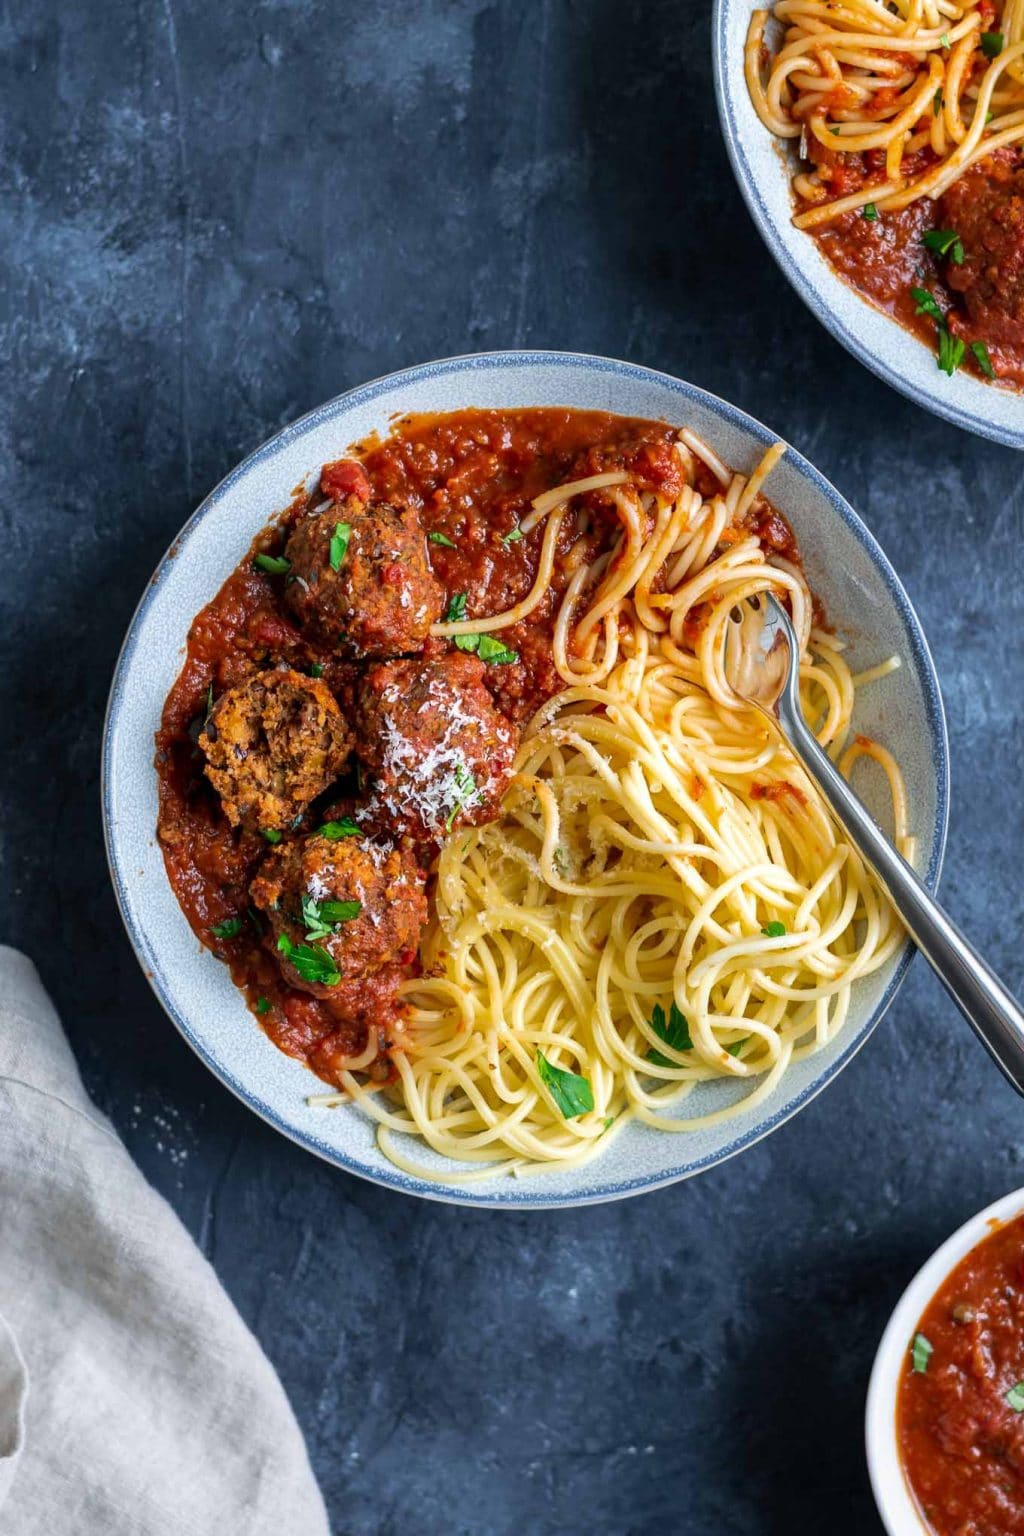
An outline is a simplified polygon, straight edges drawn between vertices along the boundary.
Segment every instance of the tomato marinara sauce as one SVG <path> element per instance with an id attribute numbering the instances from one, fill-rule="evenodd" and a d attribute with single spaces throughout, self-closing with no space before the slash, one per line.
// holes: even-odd
<path id="1" fill-rule="evenodd" d="M 546 408 L 402 418 L 385 438 L 358 444 L 322 471 L 265 530 L 190 628 L 184 666 L 166 701 L 156 741 L 160 839 L 168 876 L 185 915 L 201 942 L 224 961 L 270 1039 L 331 1083 L 357 1067 L 384 1080 L 391 1073 L 386 1052 L 402 1029 L 399 984 L 417 973 L 417 942 L 428 909 L 430 865 L 445 834 L 493 817 L 509 779 L 520 727 L 561 685 L 550 654 L 557 599 L 580 563 L 612 551 L 619 534 L 612 499 L 596 491 L 575 497 L 559 531 L 549 590 L 527 618 L 471 648 L 430 632 L 437 620 L 502 613 L 529 592 L 541 557 L 544 528 L 520 529 L 533 497 L 560 484 L 618 469 L 662 497 L 678 495 L 683 483 L 673 427 L 599 413 Z M 796 552 L 787 523 L 760 500 L 751 513 L 762 541 L 792 558 Z"/>
<path id="2" fill-rule="evenodd" d="M 813 232 L 820 249 L 839 274 L 868 300 L 937 351 L 939 365 L 950 362 L 949 346 L 941 348 L 939 318 L 953 339 L 965 344 L 957 366 L 1019 388 L 1024 386 L 1024 175 L 1017 150 L 998 151 L 963 174 L 940 200 L 921 199 L 898 211 L 858 210 L 844 214 Z M 834 155 L 821 150 L 821 159 L 836 162 L 821 169 L 839 195 L 869 187 L 881 174 L 869 155 Z M 917 156 L 922 170 L 929 157 L 926 150 Z"/>
<path id="3" fill-rule="evenodd" d="M 922 1315 L 899 1389 L 897 1423 L 899 1449 L 906 1476 L 923 1515 L 936 1536 L 1020 1536 L 1024 1531 L 1024 1214 L 998 1228 L 970 1252 L 949 1275 Z"/>

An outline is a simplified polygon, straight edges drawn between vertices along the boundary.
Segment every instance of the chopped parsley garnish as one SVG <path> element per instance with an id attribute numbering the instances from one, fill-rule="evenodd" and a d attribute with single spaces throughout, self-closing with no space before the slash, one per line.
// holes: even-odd
<path id="1" fill-rule="evenodd" d="M 691 1051 L 693 1047 L 687 1021 L 674 1000 L 671 1005 L 667 1022 L 662 1004 L 656 1004 L 653 1009 L 650 1022 L 655 1034 L 671 1048 L 678 1052 Z M 647 1060 L 658 1067 L 679 1067 L 679 1063 L 672 1060 L 656 1049 L 651 1049 L 647 1055 Z"/>
<path id="2" fill-rule="evenodd" d="M 322 824 L 317 830 L 317 835 L 322 836 L 330 840 L 339 840 L 350 837 L 362 835 L 360 826 L 350 817 L 344 817 L 340 819 L 328 821 Z"/>
<path id="3" fill-rule="evenodd" d="M 213 682 L 211 681 L 209 685 L 207 693 L 205 718 L 204 725 L 208 723 L 211 715 L 213 711 L 215 699 Z"/>
<path id="4" fill-rule="evenodd" d="M 301 911 L 303 920 L 307 928 L 306 938 L 309 943 L 328 938 L 339 929 L 342 924 L 358 917 L 362 910 L 362 903 L 356 900 L 346 901 L 327 900 L 318 902 L 308 893 L 301 898 Z"/>
<path id="5" fill-rule="evenodd" d="M 457 546 L 454 541 L 441 532 L 435 531 L 430 531 L 427 535 L 429 542 L 445 547 L 455 549 Z"/>
<path id="6" fill-rule="evenodd" d="M 331 956 L 320 945 L 294 944 L 283 932 L 278 939 L 277 948 L 287 959 L 302 980 L 331 987 L 335 986 L 341 981 L 341 974 Z"/>
<path id="7" fill-rule="evenodd" d="M 928 230 L 922 236 L 923 242 L 934 254 L 944 257 L 948 255 L 953 263 L 959 265 L 964 262 L 964 249 L 961 241 L 955 230 Z"/>
<path id="8" fill-rule="evenodd" d="M 467 617 L 467 593 L 454 593 L 449 600 L 448 606 L 445 612 L 443 622 L 452 623 L 462 622 Z"/>
<path id="9" fill-rule="evenodd" d="M 942 49 L 946 51 L 950 51 L 951 45 L 949 35 L 948 33 L 943 33 L 939 39 L 939 44 Z"/>
<path id="10" fill-rule="evenodd" d="M 939 325 L 945 326 L 945 318 L 934 296 L 929 290 L 923 288 L 911 287 L 910 292 L 917 306 L 915 310 L 916 315 L 927 314 Z"/>
<path id="11" fill-rule="evenodd" d="M 260 829 L 262 837 L 271 845 L 278 845 L 282 840 L 283 835 L 280 830 L 273 828 Z"/>
<path id="12" fill-rule="evenodd" d="M 937 90 L 933 99 L 933 113 L 935 117 L 939 116 L 944 104 L 943 92 L 941 88 Z"/>
<path id="13" fill-rule="evenodd" d="M 1005 1393 L 1004 1399 L 1013 1412 L 1018 1413 L 1024 1412 L 1024 1381 L 1020 1381 Z"/>
<path id="14" fill-rule="evenodd" d="M 1002 52 L 1004 45 L 1004 34 L 1000 32 L 983 32 L 980 36 L 980 46 L 985 58 L 994 59 Z"/>
<path id="15" fill-rule="evenodd" d="M 309 675 L 313 678 L 321 678 L 324 670 L 323 664 L 316 662 L 311 665 L 309 669 Z"/>
<path id="16" fill-rule="evenodd" d="M 987 346 L 983 341 L 975 341 L 970 344 L 970 349 L 978 365 L 984 375 L 990 379 L 995 379 L 996 375 Z"/>
<path id="17" fill-rule="evenodd" d="M 501 542 L 506 545 L 522 540 L 524 536 L 521 528 L 517 526 L 508 533 L 502 536 Z"/>
<path id="18" fill-rule="evenodd" d="M 241 931 L 243 924 L 241 919 L 237 917 L 232 917 L 210 927 L 210 932 L 215 938 L 229 939 L 237 936 Z"/>
<path id="19" fill-rule="evenodd" d="M 348 547 L 351 530 L 351 524 L 340 522 L 335 525 L 334 532 L 330 540 L 329 555 L 330 568 L 336 572 L 340 569 L 345 557 Z"/>
<path id="20" fill-rule="evenodd" d="M 951 377 L 962 361 L 965 353 L 965 344 L 962 339 L 955 337 L 950 333 L 946 319 L 932 293 L 928 289 L 912 287 L 910 292 L 916 303 L 915 315 L 926 314 L 935 321 L 937 333 L 937 367 Z"/>
<path id="21" fill-rule="evenodd" d="M 285 575 L 290 569 L 290 561 L 284 557 L 275 557 L 261 552 L 254 559 L 254 567 L 272 575 Z"/>
<path id="22" fill-rule="evenodd" d="M 473 774 L 461 763 L 456 766 L 453 777 L 457 798 L 446 820 L 445 827 L 446 832 L 450 832 L 456 816 L 472 802 L 473 797 L 480 798 Z"/>
<path id="23" fill-rule="evenodd" d="M 494 665 L 513 664 L 519 660 L 518 652 L 509 648 L 489 634 L 460 634 L 454 637 L 456 646 L 459 650 L 478 654 L 481 660 L 488 664 Z"/>
<path id="24" fill-rule="evenodd" d="M 536 1061 L 539 1076 L 564 1118 L 573 1118 L 593 1110 L 594 1100 L 591 1084 L 586 1078 L 558 1067 L 549 1062 L 542 1051 L 538 1049 Z"/>
<path id="25" fill-rule="evenodd" d="M 763 935 L 773 938 L 781 937 L 786 935 L 787 930 L 784 924 L 776 920 L 772 920 L 761 929 Z"/>
<path id="26" fill-rule="evenodd" d="M 748 1043 L 751 1037 L 747 1036 L 733 1042 L 725 1047 L 727 1053 L 737 1058 L 743 1046 Z"/>
<path id="27" fill-rule="evenodd" d="M 951 377 L 960 365 L 965 354 L 965 343 L 961 338 L 952 336 L 950 332 L 943 325 L 938 334 L 938 368 Z"/>
<path id="28" fill-rule="evenodd" d="M 911 1351 L 912 1368 L 915 1373 L 923 1374 L 927 1371 L 929 1360 L 933 1352 L 933 1345 L 923 1334 L 917 1333 L 914 1338 Z"/>
<path id="29" fill-rule="evenodd" d="M 871 202 L 865 204 L 861 211 L 861 217 L 868 221 L 876 221 L 879 216 L 877 207 L 875 203 Z"/>
<path id="30" fill-rule="evenodd" d="M 256 1010 L 257 1014 L 262 1016 L 269 1012 L 271 1005 L 269 1001 L 266 997 L 262 995 L 258 997 L 256 1004 Z"/>

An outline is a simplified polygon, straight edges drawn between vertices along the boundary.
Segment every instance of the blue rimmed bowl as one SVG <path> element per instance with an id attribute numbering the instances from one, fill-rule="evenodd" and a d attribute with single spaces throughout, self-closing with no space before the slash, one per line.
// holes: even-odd
<path id="1" fill-rule="evenodd" d="M 812 313 L 851 353 L 883 379 L 925 409 L 969 431 L 1016 448 L 1024 448 L 1024 394 L 986 383 L 964 369 L 949 377 L 938 369 L 934 352 L 887 315 L 874 308 L 834 271 L 811 236 L 792 225 L 791 177 L 795 167 L 791 151 L 780 145 L 761 123 L 751 103 L 744 75 L 744 44 L 752 11 L 768 0 L 715 0 L 712 24 L 713 67 L 720 120 L 727 149 L 742 195 L 769 251 Z"/>
<path id="2" fill-rule="evenodd" d="M 385 433 L 394 414 L 475 407 L 562 406 L 662 419 L 695 429 L 735 468 L 750 471 L 777 434 L 718 398 L 670 376 L 624 362 L 558 352 L 510 352 L 456 358 L 404 370 L 341 395 L 289 426 L 249 456 L 203 502 L 162 559 L 134 615 L 115 671 L 104 732 L 102 797 L 107 849 L 117 898 L 135 952 L 162 1005 L 193 1048 L 222 1082 L 272 1125 L 306 1148 L 349 1172 L 406 1192 L 467 1204 L 517 1207 L 571 1205 L 619 1198 L 686 1178 L 749 1147 L 792 1115 L 828 1083 L 863 1044 L 891 1002 L 912 958 L 908 944 L 881 971 L 856 984 L 849 1020 L 839 1038 L 819 1054 L 793 1065 L 774 1094 L 755 1108 L 696 1133 L 668 1135 L 637 1124 L 626 1128 L 603 1157 L 581 1169 L 516 1181 L 501 1177 L 465 1186 L 412 1178 L 389 1163 L 377 1149 L 371 1124 L 354 1107 L 328 1111 L 307 1106 L 306 1095 L 322 1086 L 304 1067 L 281 1053 L 263 1035 L 222 965 L 199 946 L 168 883 L 156 835 L 157 795 L 152 742 L 166 695 L 181 668 L 189 624 L 243 557 L 256 533 L 289 501 L 292 488 L 320 465 L 374 431 Z M 948 749 L 942 705 L 931 655 L 910 600 L 873 536 L 835 489 L 792 448 L 771 475 L 767 491 L 793 524 L 813 586 L 845 639 L 855 671 L 896 652 L 904 666 L 859 695 L 854 727 L 882 740 L 898 755 L 906 774 L 920 870 L 934 888 L 944 850 L 948 797 Z M 738 1091 L 733 1084 L 708 1084 L 687 1101 L 686 1112 L 722 1106 Z M 444 1175 L 445 1163 L 423 1151 L 422 1159 Z"/>

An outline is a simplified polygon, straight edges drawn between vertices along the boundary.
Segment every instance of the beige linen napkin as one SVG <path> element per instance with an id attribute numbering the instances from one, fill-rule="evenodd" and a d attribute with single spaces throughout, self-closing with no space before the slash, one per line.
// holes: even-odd
<path id="1" fill-rule="evenodd" d="M 314 1536 L 327 1536 L 329 1526 L 298 1427 L 272 1368 L 171 1208 L 144 1180 L 106 1119 L 97 1112 L 85 1094 L 58 1019 L 30 960 L 0 945 L 0 1530 L 4 1536 Z"/>

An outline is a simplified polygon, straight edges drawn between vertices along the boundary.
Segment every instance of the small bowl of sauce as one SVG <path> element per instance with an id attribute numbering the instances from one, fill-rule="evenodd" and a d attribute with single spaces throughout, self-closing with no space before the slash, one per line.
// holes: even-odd
<path id="1" fill-rule="evenodd" d="M 938 1250 L 913 1280 L 895 1309 L 876 1356 L 867 1403 L 867 1447 L 872 1486 L 882 1519 L 891 1536 L 1024 1536 L 1024 1191 L 1014 1192 L 972 1218 Z"/>

